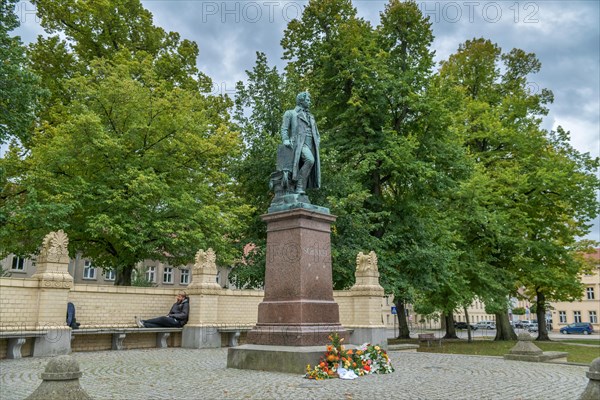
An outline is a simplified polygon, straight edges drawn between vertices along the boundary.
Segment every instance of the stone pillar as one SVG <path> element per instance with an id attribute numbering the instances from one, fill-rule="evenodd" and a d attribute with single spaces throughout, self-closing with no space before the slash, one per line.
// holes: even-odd
<path id="1" fill-rule="evenodd" d="M 600 398 L 600 357 L 593 360 L 590 366 L 589 370 L 586 375 L 589 379 L 588 385 L 578 400 L 596 400 Z"/>
<path id="2" fill-rule="evenodd" d="M 205 252 L 203 249 L 198 251 L 195 258 L 195 262 L 192 272 L 192 281 L 186 290 L 189 296 L 190 302 L 190 310 L 188 322 L 184 328 L 182 336 L 182 347 L 187 348 L 204 348 L 221 347 L 221 342 L 220 335 L 218 331 L 218 303 L 219 295 L 223 290 L 216 280 L 217 273 L 216 258 L 215 252 L 210 248 Z"/>
<path id="3" fill-rule="evenodd" d="M 39 280 L 38 314 L 37 321 L 38 328 L 49 332 L 44 336 L 36 338 L 33 350 L 33 356 L 47 356 L 71 353 L 71 330 L 66 324 L 66 315 L 69 291 L 73 286 L 73 278 L 68 271 L 69 258 L 68 249 L 68 236 L 60 229 L 58 232 L 51 232 L 44 238 L 41 251 L 36 261 L 36 273 L 31 277 Z"/>
<path id="4" fill-rule="evenodd" d="M 267 223 L 267 253 L 265 277 L 265 294 L 263 302 L 258 305 L 258 323 L 248 334 L 247 343 L 259 345 L 308 346 L 323 345 L 329 342 L 328 335 L 332 332 L 338 332 L 342 337 L 347 336 L 339 321 L 339 308 L 333 297 L 330 232 L 335 216 L 305 209 L 294 209 L 262 215 L 262 219 Z"/>
<path id="5" fill-rule="evenodd" d="M 45 371 L 41 374 L 42 382 L 39 386 L 26 400 L 61 400 L 65 399 L 78 400 L 85 400 L 92 399 L 80 385 L 79 379 L 82 375 L 78 362 L 70 356 L 66 355 L 61 355 L 51 359 L 46 366 Z"/>
<path id="6" fill-rule="evenodd" d="M 353 325 L 346 328 L 353 328 L 353 332 L 350 337 L 350 342 L 356 344 L 361 344 L 366 342 L 376 344 L 387 347 L 387 339 L 386 328 L 382 318 L 381 310 L 384 293 L 384 289 L 380 286 L 376 252 L 372 251 L 367 255 L 360 252 L 356 258 L 355 284 L 350 290 L 353 301 Z"/>

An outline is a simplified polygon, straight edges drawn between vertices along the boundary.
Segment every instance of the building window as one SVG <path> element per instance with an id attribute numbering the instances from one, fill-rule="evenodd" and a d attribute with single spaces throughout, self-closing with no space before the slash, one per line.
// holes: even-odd
<path id="1" fill-rule="evenodd" d="M 165 267 L 163 273 L 163 283 L 170 284 L 174 283 L 173 282 L 173 271 L 172 267 Z"/>
<path id="2" fill-rule="evenodd" d="M 597 314 L 597 312 L 595 311 L 589 311 L 589 322 L 594 324 L 598 323 Z"/>
<path id="3" fill-rule="evenodd" d="M 566 311 L 559 311 L 559 323 L 562 323 L 566 324 L 567 322 L 567 320 Z"/>
<path id="4" fill-rule="evenodd" d="M 15 271 L 24 271 L 24 259 L 20 257 L 14 256 L 13 255 L 11 269 Z"/>
<path id="5" fill-rule="evenodd" d="M 83 279 L 96 279 L 96 269 L 88 259 L 84 263 Z"/>
<path id="6" fill-rule="evenodd" d="M 181 284 L 185 284 L 185 285 L 189 284 L 189 279 L 190 273 L 189 269 L 181 269 L 180 282 Z"/>
<path id="7" fill-rule="evenodd" d="M 149 282 L 156 282 L 156 267 L 154 266 L 148 266 L 146 272 L 146 280 Z"/>
<path id="8" fill-rule="evenodd" d="M 105 280 L 112 281 L 114 281 L 116 277 L 116 274 L 114 269 L 110 269 L 110 270 L 105 271 Z"/>
<path id="9" fill-rule="evenodd" d="M 590 300 L 594 300 L 595 297 L 594 292 L 594 288 L 592 287 L 588 287 L 586 290 L 587 299 Z"/>
<path id="10" fill-rule="evenodd" d="M 574 322 L 577 323 L 583 322 L 581 320 L 581 312 L 579 311 L 575 311 L 573 312 L 574 316 Z"/>

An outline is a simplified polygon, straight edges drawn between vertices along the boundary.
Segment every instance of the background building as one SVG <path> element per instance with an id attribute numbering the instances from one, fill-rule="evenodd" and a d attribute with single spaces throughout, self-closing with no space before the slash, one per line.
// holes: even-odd
<path id="1" fill-rule="evenodd" d="M 175 267 L 168 264 L 150 260 L 146 260 L 137 266 L 131 281 L 138 281 L 140 286 L 165 287 L 186 287 L 191 283 L 192 277 L 191 271 L 193 264 Z M 74 283 L 81 284 L 114 285 L 116 275 L 114 270 L 105 270 L 94 266 L 91 260 L 77 256 L 70 259 L 68 270 L 74 279 Z M 3 272 L 14 278 L 30 278 L 35 272 L 35 260 L 20 257 L 11 254 L 0 261 Z M 230 287 L 228 280 L 229 268 L 218 266 L 217 281 L 222 287 Z"/>

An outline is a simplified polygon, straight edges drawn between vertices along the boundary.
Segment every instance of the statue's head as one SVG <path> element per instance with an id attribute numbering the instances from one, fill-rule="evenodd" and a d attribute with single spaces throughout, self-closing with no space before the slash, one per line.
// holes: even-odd
<path id="1" fill-rule="evenodd" d="M 304 108 L 309 108 L 311 104 L 311 101 L 310 94 L 306 91 L 298 94 L 296 99 L 296 103 L 298 106 L 302 106 Z"/>

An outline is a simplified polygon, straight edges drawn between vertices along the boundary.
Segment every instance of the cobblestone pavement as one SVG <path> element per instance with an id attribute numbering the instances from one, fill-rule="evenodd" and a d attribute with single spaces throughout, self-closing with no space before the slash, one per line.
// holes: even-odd
<path id="1" fill-rule="evenodd" d="M 246 370 L 226 369 L 227 348 L 195 350 L 172 348 L 159 349 L 73 353 L 83 371 L 81 385 L 96 399 L 326 399 L 348 400 L 359 399 L 576 399 L 583 392 L 588 381 L 585 374 L 589 367 L 570 365 L 508 361 L 498 357 L 486 357 L 424 353 L 389 352 L 396 371 L 392 374 L 365 376 L 352 381 L 336 379 L 321 381 L 307 380 L 298 375 Z M 25 358 L 18 360 L 0 360 L 0 396 L 2 400 L 23 399 L 33 392 L 41 381 L 39 377 L 49 358 Z"/>

